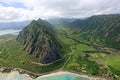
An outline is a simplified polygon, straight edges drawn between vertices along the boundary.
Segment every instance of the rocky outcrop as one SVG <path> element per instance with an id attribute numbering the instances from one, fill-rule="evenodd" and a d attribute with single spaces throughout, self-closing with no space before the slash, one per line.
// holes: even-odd
<path id="1" fill-rule="evenodd" d="M 30 54 L 32 55 L 39 60 L 39 62 L 44 64 L 53 62 L 54 61 L 61 58 L 60 52 L 59 49 L 60 51 L 60 46 L 54 34 L 55 31 L 54 30 L 52 26 L 52 25 L 47 22 L 40 19 L 36 21 L 34 20 L 27 26 L 21 31 L 17 38 L 17 42 L 18 41 L 24 45 L 24 50 L 26 50 Z"/>

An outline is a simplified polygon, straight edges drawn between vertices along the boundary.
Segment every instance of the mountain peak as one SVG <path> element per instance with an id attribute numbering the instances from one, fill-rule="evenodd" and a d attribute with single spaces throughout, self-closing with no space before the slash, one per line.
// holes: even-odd
<path id="1" fill-rule="evenodd" d="M 39 62 L 44 64 L 53 62 L 54 61 L 61 58 L 61 55 L 59 49 L 60 51 L 60 46 L 57 41 L 54 34 L 52 27 L 53 26 L 46 21 L 39 19 L 37 21 L 33 20 L 28 26 L 23 29 L 18 36 L 17 41 L 18 41 L 24 45 L 24 50 L 28 52 L 30 54 L 34 56 L 36 57 L 34 58 L 37 58 Z"/>

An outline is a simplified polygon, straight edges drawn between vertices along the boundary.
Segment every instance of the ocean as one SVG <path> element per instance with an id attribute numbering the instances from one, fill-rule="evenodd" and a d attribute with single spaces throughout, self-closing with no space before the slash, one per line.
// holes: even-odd
<path id="1" fill-rule="evenodd" d="M 43 75 L 45 76 L 41 76 L 35 79 L 32 79 L 29 75 L 25 74 L 21 74 L 17 71 L 13 71 L 10 73 L 0 73 L 0 80 L 89 80 L 89 79 L 76 75 L 75 75 L 71 73 L 72 74 L 68 73 L 63 73 L 61 74 L 60 72 L 60 75 L 58 71 L 56 75 L 56 73 L 54 74 L 53 72 L 52 76 L 50 73 L 50 75 L 48 74 L 47 76 Z"/>
<path id="2" fill-rule="evenodd" d="M 16 35 L 22 30 L 18 30 L 9 29 L 5 30 L 0 30 L 0 35 L 4 35 L 9 34 Z"/>

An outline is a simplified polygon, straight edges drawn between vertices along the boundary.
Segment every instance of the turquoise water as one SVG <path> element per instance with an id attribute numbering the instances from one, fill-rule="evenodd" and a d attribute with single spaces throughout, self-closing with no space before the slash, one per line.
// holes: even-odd
<path id="1" fill-rule="evenodd" d="M 32 79 L 29 75 L 25 74 L 21 74 L 17 72 L 11 72 L 13 73 L 5 74 L 0 74 L 0 80 L 89 80 L 89 79 L 78 76 L 71 74 L 64 73 L 62 74 L 57 74 L 53 76 L 43 77 L 39 77 L 35 79 Z"/>
<path id="2" fill-rule="evenodd" d="M 61 75 L 57 75 L 43 78 L 38 78 L 34 80 L 89 80 L 89 79 L 78 76 L 77 76 L 70 74 L 59 74 Z"/>
<path id="3" fill-rule="evenodd" d="M 20 75 L 15 77 L 13 80 L 88 80 L 88 79 L 81 77 L 69 74 L 62 74 L 58 75 L 46 77 L 43 78 L 39 77 L 35 79 L 31 79 L 31 78 L 24 75 Z"/>

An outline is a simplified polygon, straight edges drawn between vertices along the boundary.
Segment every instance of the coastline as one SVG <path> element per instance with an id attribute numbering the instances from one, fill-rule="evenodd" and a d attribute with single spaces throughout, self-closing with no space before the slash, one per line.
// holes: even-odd
<path id="1" fill-rule="evenodd" d="M 21 74 L 26 75 L 26 76 L 32 78 L 30 79 L 35 79 L 39 78 L 39 79 L 52 76 L 63 74 L 69 74 L 81 77 L 86 78 L 90 80 L 109 80 L 107 78 L 96 76 L 86 74 L 82 74 L 75 72 L 71 71 L 59 70 L 54 71 L 50 72 L 44 73 L 39 74 L 28 71 L 23 69 L 17 68 L 11 68 L 11 71 L 9 72 L 0 72 L 0 76 L 2 73 L 2 75 L 6 74 L 7 76 L 7 73 L 9 78 L 16 76 L 15 75 Z M 5 68 L 4 66 L 3 68 Z M 12 74 L 12 75 L 11 76 L 11 74 Z M 9 79 L 8 78 L 8 80 L 9 80 Z"/>
<path id="2" fill-rule="evenodd" d="M 85 75 L 74 73 L 67 71 L 58 71 L 56 72 L 55 72 L 48 74 L 40 76 L 38 77 L 41 78 L 50 77 L 51 76 L 63 74 L 69 74 L 81 77 L 86 78 L 90 80 L 107 80 L 102 78 L 96 77 L 91 76 L 91 77 L 87 75 Z"/>

